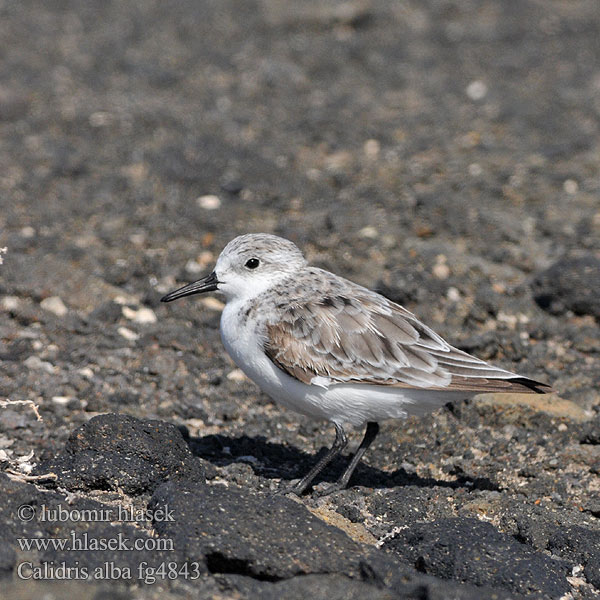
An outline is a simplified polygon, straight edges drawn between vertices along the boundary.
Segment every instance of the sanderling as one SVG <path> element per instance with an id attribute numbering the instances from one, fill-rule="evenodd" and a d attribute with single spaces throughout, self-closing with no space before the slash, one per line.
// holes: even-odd
<path id="1" fill-rule="evenodd" d="M 217 291 L 225 296 L 226 304 L 221 316 L 220 331 L 225 348 L 239 368 L 275 401 L 308 416 L 332 422 L 335 427 L 335 440 L 331 448 L 301 480 L 287 490 L 300 495 L 331 460 L 348 445 L 343 425 L 366 426 L 364 438 L 340 478 L 321 493 L 327 494 L 345 487 L 358 463 L 378 433 L 380 420 L 427 414 L 450 401 L 485 392 L 505 392 L 544 393 L 551 391 L 549 386 L 496 367 L 453 347 L 403 307 L 374 292 L 325 270 L 310 266 L 296 245 L 285 239 L 270 234 L 246 234 L 233 239 L 222 251 L 212 274 L 163 296 L 163 303 L 194 294 Z"/>

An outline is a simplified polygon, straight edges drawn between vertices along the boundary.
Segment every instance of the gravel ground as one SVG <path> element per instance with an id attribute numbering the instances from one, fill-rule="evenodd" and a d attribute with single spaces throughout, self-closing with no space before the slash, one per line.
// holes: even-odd
<path id="1" fill-rule="evenodd" d="M 56 598 L 431 598 L 594 598 L 600 594 L 600 18 L 597 0 L 499 2 L 462 0 L 316 2 L 151 0 L 124 2 L 0 0 L 0 248 L 0 410 L 0 574 L 4 598 L 38 598 L 42 591 Z M 447 406 L 426 418 L 387 423 L 346 490 L 325 498 L 272 497 L 280 483 L 303 475 L 333 438 L 332 428 L 278 408 L 234 367 L 218 339 L 221 302 L 215 297 L 161 306 L 160 295 L 209 271 L 220 250 L 235 234 L 268 231 L 294 240 L 312 261 L 399 301 L 454 344 L 496 364 L 552 384 L 558 393 L 547 396 L 486 395 Z M 139 540 L 139 549 L 73 549 L 74 540 L 111 540 Z M 69 539 L 70 547 L 23 548 L 17 539 Z M 337 460 L 321 478 L 333 481 L 345 463 Z M 18 507 L 32 505 L 31 521 Z"/>

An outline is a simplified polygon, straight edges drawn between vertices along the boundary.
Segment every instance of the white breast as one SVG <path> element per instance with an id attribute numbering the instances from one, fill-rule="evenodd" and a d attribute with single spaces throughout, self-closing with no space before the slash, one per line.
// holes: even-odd
<path id="1" fill-rule="evenodd" d="M 306 393 L 312 386 L 308 386 L 292 378 L 275 366 L 264 352 L 263 342 L 256 330 L 257 325 L 255 320 L 241 318 L 245 311 L 245 307 L 239 303 L 231 302 L 226 305 L 221 317 L 220 328 L 222 340 L 226 350 L 239 368 L 267 394 L 276 401 L 282 403 L 292 409 L 316 418 L 329 418 L 315 403 L 305 399 Z"/>

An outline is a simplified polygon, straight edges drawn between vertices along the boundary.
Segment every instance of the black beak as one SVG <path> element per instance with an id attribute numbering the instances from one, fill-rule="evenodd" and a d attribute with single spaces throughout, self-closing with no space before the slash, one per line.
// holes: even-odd
<path id="1" fill-rule="evenodd" d="M 161 302 L 169 302 L 179 298 L 191 295 L 214 291 L 218 289 L 218 280 L 214 271 L 211 274 L 203 278 L 169 293 L 161 298 Z"/>

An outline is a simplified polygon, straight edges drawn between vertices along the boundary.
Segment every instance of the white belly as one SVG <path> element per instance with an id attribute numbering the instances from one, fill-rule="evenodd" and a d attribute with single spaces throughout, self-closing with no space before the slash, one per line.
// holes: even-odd
<path id="1" fill-rule="evenodd" d="M 240 306 L 229 302 L 222 313 L 220 331 L 225 348 L 238 367 L 268 395 L 274 400 L 291 409 L 314 418 L 359 426 L 369 421 L 379 421 L 391 418 L 404 418 L 410 415 L 424 415 L 455 399 L 466 397 L 467 393 L 437 391 L 413 390 L 364 384 L 336 384 L 325 387 L 305 384 L 293 378 L 273 364 L 264 352 L 262 342 L 255 334 L 255 322 L 247 321 L 242 325 L 237 317 Z"/>

